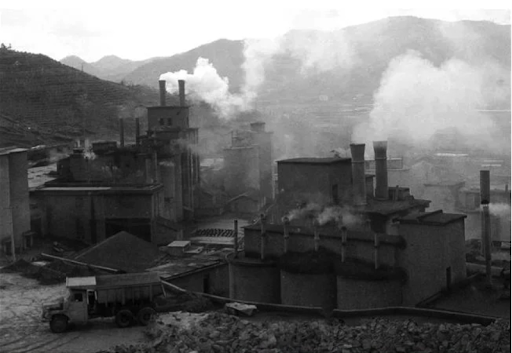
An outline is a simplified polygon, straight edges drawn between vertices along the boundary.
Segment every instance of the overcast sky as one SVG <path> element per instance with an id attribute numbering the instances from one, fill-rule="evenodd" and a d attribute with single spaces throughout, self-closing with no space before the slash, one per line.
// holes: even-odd
<path id="1" fill-rule="evenodd" d="M 38 2 L 17 0 L 12 2 L 0 1 L 0 42 L 11 45 L 16 50 L 45 54 L 57 60 L 69 55 L 76 55 L 89 62 L 97 60 L 106 55 L 113 55 L 132 60 L 140 60 L 158 56 L 170 56 L 222 38 L 233 39 L 275 37 L 291 29 L 313 29 L 330 30 L 372 21 L 390 16 L 409 15 L 453 21 L 464 19 L 493 21 L 502 24 L 510 24 L 510 6 L 507 1 L 440 2 L 451 8 L 410 8 L 414 2 L 402 2 L 386 1 L 387 8 L 377 8 L 379 2 L 357 1 L 356 8 L 352 2 L 312 0 L 294 1 L 265 0 L 255 1 L 200 0 L 164 1 L 151 0 L 132 2 L 128 1 L 96 0 L 67 2 L 50 0 Z M 136 4 L 140 6 L 127 6 L 122 3 Z M 481 10 L 481 8 L 492 8 L 495 10 Z"/>

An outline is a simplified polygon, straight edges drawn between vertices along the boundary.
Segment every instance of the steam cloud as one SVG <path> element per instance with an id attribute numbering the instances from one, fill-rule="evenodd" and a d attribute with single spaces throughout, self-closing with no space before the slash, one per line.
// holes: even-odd
<path id="1" fill-rule="evenodd" d="M 511 206 L 507 204 L 501 203 L 490 203 L 489 206 L 489 211 L 492 215 L 501 217 L 506 218 L 510 218 L 511 216 Z"/>
<path id="2" fill-rule="evenodd" d="M 329 222 L 333 221 L 338 224 L 342 224 L 347 227 L 355 226 L 356 225 L 360 225 L 364 223 L 362 217 L 352 212 L 352 210 L 347 206 L 341 207 L 335 206 L 333 207 L 327 207 L 318 215 L 317 220 L 321 226 Z"/>
<path id="3" fill-rule="evenodd" d="M 321 207 L 319 204 L 315 203 L 310 203 L 305 206 L 305 207 L 294 209 L 288 212 L 289 213 L 285 216 L 291 221 L 295 219 L 301 219 L 315 216 L 321 211 Z"/>
<path id="4" fill-rule="evenodd" d="M 236 112 L 243 111 L 248 109 L 248 99 L 244 96 L 229 93 L 229 81 L 227 77 L 220 77 L 215 68 L 208 59 L 202 58 L 198 58 L 196 66 L 190 75 L 186 70 L 182 70 L 175 72 L 169 72 L 161 75 L 159 79 L 167 82 L 166 87 L 168 92 L 173 93 L 178 92 L 179 88 L 178 84 L 178 80 L 185 80 L 187 83 L 187 88 L 191 94 L 187 96 L 193 100 L 201 100 L 211 105 L 220 116 L 227 119 L 233 116 Z"/>
<path id="5" fill-rule="evenodd" d="M 356 142 L 367 142 L 394 138 L 412 143 L 418 146 L 426 146 L 430 139 L 440 130 L 455 129 L 466 138 L 472 138 L 473 145 L 488 146 L 492 141 L 492 132 L 496 130 L 493 122 L 476 110 L 484 108 L 495 91 L 491 77 L 501 70 L 496 65 L 490 64 L 476 67 L 457 59 L 451 59 L 437 67 L 413 50 L 392 60 L 382 78 L 380 87 L 374 96 L 375 106 L 371 113 L 369 122 L 356 126 L 352 139 Z"/>

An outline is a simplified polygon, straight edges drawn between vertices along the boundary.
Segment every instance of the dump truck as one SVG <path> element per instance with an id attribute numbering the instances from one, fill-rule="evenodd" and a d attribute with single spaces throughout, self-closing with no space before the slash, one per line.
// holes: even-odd
<path id="1" fill-rule="evenodd" d="M 70 277 L 66 278 L 67 295 L 53 303 L 43 305 L 42 312 L 42 322 L 49 322 L 51 331 L 55 333 L 60 333 L 66 331 L 70 324 L 84 324 L 90 319 L 101 317 L 114 317 L 117 325 L 122 328 L 127 327 L 136 322 L 144 326 L 148 324 L 155 313 L 155 298 L 165 296 L 165 290 L 157 274 L 150 272 L 145 273 L 136 273 L 82 277 Z"/>

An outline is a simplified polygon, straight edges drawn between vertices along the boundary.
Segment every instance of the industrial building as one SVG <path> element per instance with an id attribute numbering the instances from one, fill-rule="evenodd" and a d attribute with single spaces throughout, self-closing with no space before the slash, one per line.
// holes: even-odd
<path id="1" fill-rule="evenodd" d="M 157 244 L 165 244 L 182 237 L 182 230 L 178 222 L 193 218 L 196 207 L 199 184 L 199 156 L 197 151 L 198 129 L 189 127 L 189 108 L 185 103 L 185 81 L 179 81 L 180 105 L 167 107 L 165 81 L 160 81 L 160 106 L 148 107 L 148 134 L 140 135 L 140 120 L 136 119 L 136 141 L 134 145 L 124 145 L 124 121 L 120 118 L 120 142 L 106 141 L 93 143 L 91 149 L 75 148 L 70 156 L 58 162 L 58 178 L 31 192 L 31 197 L 41 210 L 41 232 L 43 236 L 74 237 L 90 243 L 97 243 L 121 231 L 126 231 Z"/>
<path id="2" fill-rule="evenodd" d="M 278 189 L 276 205 L 268 215 L 262 215 L 260 222 L 244 228 L 244 251 L 230 257 L 230 297 L 234 299 L 314 307 L 346 309 L 358 309 L 391 306 L 413 306 L 466 278 L 464 215 L 447 213 L 442 211 L 424 212 L 430 201 L 414 199 L 407 188 L 387 186 L 387 142 L 374 142 L 376 159 L 375 188 L 372 175 L 366 175 L 363 144 L 351 144 L 352 158 L 306 158 L 278 161 Z"/>
<path id="3" fill-rule="evenodd" d="M 30 246 L 32 239 L 30 219 L 29 192 L 27 174 L 28 163 L 27 162 L 27 149 L 15 148 L 0 148 L 0 241 L 4 252 L 10 254 L 14 251 L 17 253 Z"/>

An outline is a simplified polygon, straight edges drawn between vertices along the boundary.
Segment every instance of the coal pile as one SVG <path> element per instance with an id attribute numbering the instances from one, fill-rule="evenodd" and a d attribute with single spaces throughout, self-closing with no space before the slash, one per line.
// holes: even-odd
<path id="1" fill-rule="evenodd" d="M 361 352 L 445 352 L 449 353 L 462 352 L 478 353 L 487 352 L 510 352 L 510 321 L 497 321 L 487 326 L 476 324 L 457 324 L 445 323 L 441 324 L 425 323 L 419 324 L 411 320 L 400 320 L 377 318 L 365 320 L 358 326 L 348 326 L 339 320 L 306 321 L 298 322 L 252 322 L 218 312 L 201 316 L 197 315 L 196 319 L 182 317 L 169 324 L 165 318 L 161 318 L 147 329 L 148 343 L 136 346 L 118 346 L 109 352 L 186 352 L 209 353 L 232 352 L 338 352 L 342 353 Z"/>

